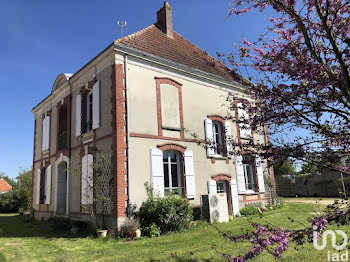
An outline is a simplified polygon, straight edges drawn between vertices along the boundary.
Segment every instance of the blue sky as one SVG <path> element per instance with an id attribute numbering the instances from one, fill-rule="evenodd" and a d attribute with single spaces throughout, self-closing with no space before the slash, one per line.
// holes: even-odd
<path id="1" fill-rule="evenodd" d="M 148 26 L 156 21 L 156 11 L 162 6 L 164 1 L 157 0 L 147 1 L 141 0 L 125 1 L 105 0 L 97 1 L 87 0 L 83 1 L 5 0 L 0 0 L 0 69 L 1 89 L 0 116 L 1 125 L 0 132 L 0 171 L 11 177 L 16 177 L 20 168 L 30 168 L 32 164 L 34 123 L 31 109 L 50 93 L 54 81 L 60 73 L 74 73 L 113 41 L 120 36 L 116 22 L 126 20 L 128 24 L 126 34 L 132 33 Z M 238 17 L 231 17 L 225 21 L 230 1 L 194 0 L 186 1 L 168 1 L 173 8 L 173 26 L 175 30 L 193 43 L 215 57 L 216 52 L 228 53 L 234 50 L 233 45 L 244 37 L 255 40 L 259 33 L 265 31 L 267 23 L 261 14 L 257 12 Z"/>

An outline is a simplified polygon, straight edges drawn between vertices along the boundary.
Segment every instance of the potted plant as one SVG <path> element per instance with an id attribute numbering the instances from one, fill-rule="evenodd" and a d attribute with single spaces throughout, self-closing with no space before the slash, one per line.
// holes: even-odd
<path id="1" fill-rule="evenodd" d="M 139 228 L 140 225 L 139 224 L 138 220 L 134 218 L 127 218 L 121 226 L 120 228 L 120 232 L 121 236 L 126 237 L 127 237 L 129 241 L 132 241 L 135 235 L 135 233 Z"/>

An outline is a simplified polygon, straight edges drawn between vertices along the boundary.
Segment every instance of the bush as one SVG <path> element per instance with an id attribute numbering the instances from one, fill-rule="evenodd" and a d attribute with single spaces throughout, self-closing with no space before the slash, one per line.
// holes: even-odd
<path id="1" fill-rule="evenodd" d="M 127 218 L 120 227 L 120 228 L 119 232 L 122 237 L 129 237 L 132 233 L 133 235 L 138 228 L 139 230 L 140 225 L 138 221 L 134 218 Z"/>
<path id="2" fill-rule="evenodd" d="M 142 233 L 149 236 L 154 236 L 165 233 L 173 231 L 180 231 L 189 228 L 193 220 L 192 209 L 187 201 L 181 197 L 173 194 L 169 194 L 164 197 L 154 196 L 152 194 L 153 190 L 149 184 L 145 182 L 146 193 L 147 191 L 148 199 L 144 202 L 143 202 L 139 210 L 138 215 L 140 221 Z"/>
<path id="3" fill-rule="evenodd" d="M 240 209 L 240 214 L 244 216 L 247 216 L 259 214 L 259 210 L 256 207 L 252 206 L 245 206 L 247 207 L 242 207 L 244 208 Z"/>
<path id="4" fill-rule="evenodd" d="M 19 209 L 20 205 L 20 204 L 15 193 L 13 192 L 7 192 L 9 193 L 1 194 L 0 197 L 0 213 L 17 213 Z"/>

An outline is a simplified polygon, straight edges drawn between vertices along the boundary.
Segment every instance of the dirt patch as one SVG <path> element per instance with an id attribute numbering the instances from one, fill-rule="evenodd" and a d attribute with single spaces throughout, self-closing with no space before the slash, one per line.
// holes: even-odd
<path id="1" fill-rule="evenodd" d="M 20 244 L 19 242 L 9 242 L 5 243 L 5 246 L 16 246 Z"/>

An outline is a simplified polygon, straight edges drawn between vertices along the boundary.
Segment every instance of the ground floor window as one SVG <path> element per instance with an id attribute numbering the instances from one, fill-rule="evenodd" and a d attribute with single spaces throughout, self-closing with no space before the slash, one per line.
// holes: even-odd
<path id="1" fill-rule="evenodd" d="M 244 174 L 246 190 L 253 190 L 254 192 L 256 185 L 254 175 L 255 177 L 254 168 L 254 158 L 248 155 L 247 155 L 243 157 L 243 162 Z"/>
<path id="2" fill-rule="evenodd" d="M 224 181 L 219 181 L 216 183 L 217 187 L 217 193 L 226 193 L 226 182 Z"/>
<path id="3" fill-rule="evenodd" d="M 183 192 L 182 177 L 181 156 L 179 152 L 173 151 L 164 151 L 163 154 L 164 180 L 165 192 L 171 192 L 177 194 L 182 195 Z"/>
<path id="4" fill-rule="evenodd" d="M 41 170 L 40 177 L 40 191 L 39 200 L 39 204 L 43 204 L 45 203 L 46 195 L 46 168 L 42 168 Z"/>

